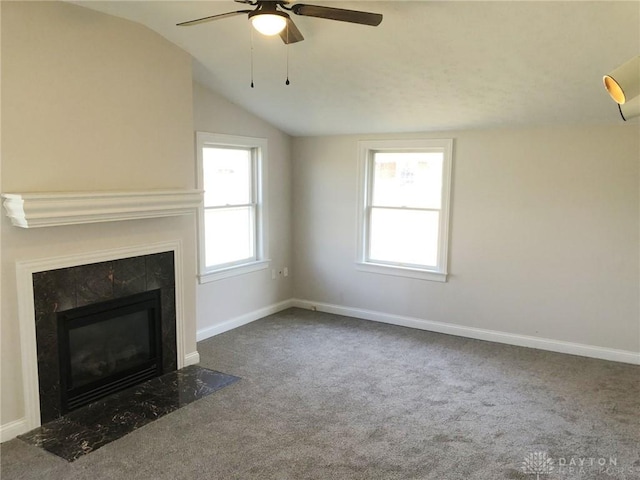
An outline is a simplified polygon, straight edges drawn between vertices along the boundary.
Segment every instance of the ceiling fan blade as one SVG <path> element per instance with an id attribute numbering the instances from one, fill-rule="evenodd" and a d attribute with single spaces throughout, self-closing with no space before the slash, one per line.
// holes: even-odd
<path id="1" fill-rule="evenodd" d="M 280 36 L 285 44 L 289 44 L 296 43 L 305 39 L 302 34 L 293 21 L 289 18 L 287 21 L 287 28 L 280 32 Z"/>
<path id="2" fill-rule="evenodd" d="M 190 26 L 199 24 L 204 23 L 215 20 L 235 16 L 241 14 L 251 13 L 251 10 L 239 10 L 241 11 L 230 12 L 201 18 L 180 23 L 177 24 L 177 26 Z"/>
<path id="3" fill-rule="evenodd" d="M 290 8 L 294 13 L 299 15 L 316 17 L 353 23 L 375 26 L 379 25 L 383 18 L 382 14 L 343 9 L 313 5 L 299 4 L 295 4 Z"/>

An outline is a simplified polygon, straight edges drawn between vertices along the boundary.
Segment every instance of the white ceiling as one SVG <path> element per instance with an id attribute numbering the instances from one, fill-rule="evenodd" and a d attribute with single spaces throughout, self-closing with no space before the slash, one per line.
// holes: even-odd
<path id="1" fill-rule="evenodd" d="M 291 15 L 306 40 L 286 47 L 278 37 L 253 36 L 255 89 L 250 87 L 251 49 L 249 20 L 243 15 L 189 27 L 176 27 L 177 22 L 252 7 L 229 1 L 79 1 L 74 3 L 144 24 L 193 55 L 195 78 L 223 96 L 292 135 L 319 135 L 361 133 L 388 133 L 519 126 L 610 123 L 622 123 L 617 108 L 602 87 L 602 76 L 640 52 L 640 2 L 608 1 L 584 2 L 572 1 L 442 2 L 428 1 L 324 1 L 304 0 L 300 2 L 383 13 L 384 19 L 379 28 Z M 285 86 L 288 49 L 290 86 Z"/>

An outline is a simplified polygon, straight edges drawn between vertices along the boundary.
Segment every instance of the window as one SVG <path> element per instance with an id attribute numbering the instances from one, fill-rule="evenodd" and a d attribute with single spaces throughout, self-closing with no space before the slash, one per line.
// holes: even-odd
<path id="1" fill-rule="evenodd" d="M 198 173 L 198 187 L 204 191 L 204 201 L 199 214 L 200 268 L 200 281 L 209 281 L 267 268 L 266 221 L 266 210 L 264 200 L 266 153 L 266 139 L 261 139 L 197 132 Z"/>
<path id="2" fill-rule="evenodd" d="M 364 141 L 359 143 L 360 168 L 359 229 L 357 269 L 372 272 L 446 282 L 450 185 L 453 140 L 400 140 Z"/>

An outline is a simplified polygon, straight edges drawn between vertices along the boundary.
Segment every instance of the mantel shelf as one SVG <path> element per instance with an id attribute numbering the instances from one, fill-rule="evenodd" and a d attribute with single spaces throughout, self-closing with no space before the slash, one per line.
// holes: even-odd
<path id="1" fill-rule="evenodd" d="M 2 193 L 4 209 L 15 227 L 28 228 L 58 226 L 174 216 L 194 213 L 202 201 L 202 192 L 197 190 L 150 190 L 146 191 L 84 192 L 22 193 Z"/>

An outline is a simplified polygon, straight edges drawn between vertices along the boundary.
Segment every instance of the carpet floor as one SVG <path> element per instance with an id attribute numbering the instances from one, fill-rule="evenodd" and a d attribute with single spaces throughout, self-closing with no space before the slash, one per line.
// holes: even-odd
<path id="1" fill-rule="evenodd" d="M 605 479 L 628 480 L 640 478 L 640 367 L 456 337 L 298 309 L 290 309 L 199 343 L 201 366 L 241 377 L 240 381 L 165 416 L 71 463 L 16 438 L 1 445 L 1 479 L 95 479 L 263 479 L 489 479 Z"/>

